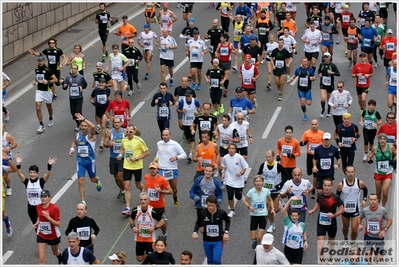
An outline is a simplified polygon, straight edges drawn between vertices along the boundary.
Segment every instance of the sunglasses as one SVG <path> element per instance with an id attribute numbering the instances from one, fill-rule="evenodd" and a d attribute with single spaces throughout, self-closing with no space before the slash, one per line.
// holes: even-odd
<path id="1" fill-rule="evenodd" d="M 237 120 L 244 120 L 244 118 L 237 118 Z"/>
<path id="2" fill-rule="evenodd" d="M 395 119 L 395 117 L 387 117 L 387 119 Z"/>
<path id="3" fill-rule="evenodd" d="M 131 131 L 128 130 L 125 132 L 130 133 L 134 133 L 134 130 L 129 130 Z"/>
<path id="4" fill-rule="evenodd" d="M 55 44 L 55 42 L 49 42 L 49 44 Z"/>

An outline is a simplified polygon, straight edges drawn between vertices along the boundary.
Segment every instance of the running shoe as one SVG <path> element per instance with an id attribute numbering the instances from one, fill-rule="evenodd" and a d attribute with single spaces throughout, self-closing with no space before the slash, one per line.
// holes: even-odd
<path id="1" fill-rule="evenodd" d="M 188 77 L 188 81 L 191 81 L 192 79 L 192 75 L 190 74 L 192 73 L 188 74 L 187 79 Z"/>
<path id="2" fill-rule="evenodd" d="M 227 89 L 224 89 L 223 92 L 223 97 L 227 97 Z"/>
<path id="3" fill-rule="evenodd" d="M 103 55 L 102 58 L 102 62 L 105 62 L 106 58 L 106 55 Z"/>
<path id="4" fill-rule="evenodd" d="M 257 245 L 257 240 L 256 239 L 252 241 L 251 245 L 252 249 L 256 249 Z"/>
<path id="5" fill-rule="evenodd" d="M 174 206 L 177 207 L 179 206 L 179 201 L 176 199 L 178 198 L 174 199 Z"/>
<path id="6" fill-rule="evenodd" d="M 87 205 L 86 201 L 82 200 L 81 203 L 85 205 L 86 207 Z"/>
<path id="7" fill-rule="evenodd" d="M 237 71 L 237 66 L 233 66 L 232 69 L 235 71 Z"/>
<path id="8" fill-rule="evenodd" d="M 376 61 L 373 65 L 374 68 L 378 68 L 379 66 L 379 65 Z"/>
<path id="9" fill-rule="evenodd" d="M 254 104 L 253 104 L 256 109 L 258 105 L 256 99 L 257 98 L 254 98 Z"/>
<path id="10" fill-rule="evenodd" d="M 223 114 L 225 110 L 224 111 L 224 107 L 223 104 L 220 104 L 219 109 L 219 113 L 222 114 Z"/>
<path id="11" fill-rule="evenodd" d="M 5 114 L 5 121 L 9 121 L 10 119 L 10 115 L 9 117 L 10 111 L 6 111 L 8 112 Z"/>
<path id="12" fill-rule="evenodd" d="M 286 78 L 287 81 L 290 80 L 291 77 L 289 76 L 291 75 L 287 75 Z"/>
<path id="13" fill-rule="evenodd" d="M 102 140 L 100 143 L 99 149 L 102 150 L 104 149 L 104 143 Z"/>
<path id="14" fill-rule="evenodd" d="M 367 153 L 365 153 L 363 157 L 363 162 L 366 162 L 367 160 Z"/>
<path id="15" fill-rule="evenodd" d="M 58 97 L 56 97 L 58 96 L 53 94 L 53 98 L 52 99 L 53 101 L 57 100 Z"/>
<path id="16" fill-rule="evenodd" d="M 97 135 L 98 134 L 101 133 L 101 126 L 100 125 L 96 125 L 95 131 Z"/>
<path id="17" fill-rule="evenodd" d="M 166 213 L 167 212 L 164 212 L 163 217 L 164 221 L 167 221 L 168 219 Z"/>
<path id="18" fill-rule="evenodd" d="M 200 84 L 197 85 L 197 90 L 202 90 L 202 85 Z"/>
<path id="19" fill-rule="evenodd" d="M 268 83 L 267 87 L 266 85 L 267 91 L 270 91 L 272 87 L 271 88 L 271 83 Z"/>
<path id="20" fill-rule="evenodd" d="M 120 190 L 117 196 L 117 199 L 121 199 L 122 191 L 123 190 Z"/>
<path id="21" fill-rule="evenodd" d="M 80 129 L 78 126 L 75 128 L 75 132 L 76 130 L 77 132 L 81 130 Z"/>
<path id="22" fill-rule="evenodd" d="M 348 65 L 348 68 L 351 68 L 352 66 L 352 61 L 350 61 Z"/>
<path id="23" fill-rule="evenodd" d="M 214 116 L 218 116 L 219 114 L 219 112 L 218 111 L 214 111 L 213 114 Z"/>
<path id="24" fill-rule="evenodd" d="M 340 40 L 338 39 L 337 38 L 336 44 L 340 44 Z"/>
<path id="25" fill-rule="evenodd" d="M 11 187 L 7 187 L 6 190 L 6 194 L 7 196 L 11 196 L 12 194 L 12 188 Z"/>
<path id="26" fill-rule="evenodd" d="M 54 121 L 53 120 L 49 120 L 48 126 L 51 127 L 54 125 Z"/>
<path id="27" fill-rule="evenodd" d="M 228 217 L 233 218 L 234 215 L 236 214 L 234 210 L 230 210 L 229 214 L 228 212 Z"/>
<path id="28" fill-rule="evenodd" d="M 149 79 L 149 75 L 150 74 L 146 73 L 144 79 L 147 80 Z"/>
<path id="29" fill-rule="evenodd" d="M 320 113 L 319 117 L 322 118 L 324 118 L 324 113 L 322 113 L 324 112 Z"/>
<path id="30" fill-rule="evenodd" d="M 139 89 L 141 88 L 141 84 L 140 80 L 139 80 L 136 85 L 138 90 Z"/>
<path id="31" fill-rule="evenodd" d="M 189 153 L 189 155 L 187 159 L 190 163 L 192 160 L 193 154 L 191 153 Z"/>
<path id="32" fill-rule="evenodd" d="M 166 241 L 168 237 L 168 232 L 165 232 L 165 235 L 164 233 L 163 237 Z"/>
<path id="33" fill-rule="evenodd" d="M 279 94 L 277 99 L 278 101 L 282 101 L 282 94 Z"/>
<path id="34" fill-rule="evenodd" d="M 128 95 L 128 96 L 132 96 L 134 92 L 132 91 L 134 90 L 129 90 Z"/>
<path id="35" fill-rule="evenodd" d="M 197 85 L 196 83 L 192 83 L 191 87 L 194 91 L 196 89 Z"/>
<path id="36" fill-rule="evenodd" d="M 183 133 L 182 139 L 186 139 L 186 136 L 184 132 Z"/>
<path id="37" fill-rule="evenodd" d="M 274 224 L 271 224 L 267 230 L 267 233 L 273 233 L 273 232 L 276 228 Z"/>
<path id="38" fill-rule="evenodd" d="M 8 238 L 9 237 L 11 237 L 13 233 L 13 230 L 11 226 L 11 222 L 9 220 L 8 226 L 6 226 L 6 230 Z"/>
<path id="39" fill-rule="evenodd" d="M 316 199 L 316 195 L 315 192 L 312 192 L 311 195 L 311 199 Z"/>
<path id="40" fill-rule="evenodd" d="M 44 125 L 39 125 L 38 129 L 37 130 L 38 133 L 42 133 L 44 131 L 45 127 Z"/>
<path id="41" fill-rule="evenodd" d="M 331 115 L 331 113 L 329 112 L 325 115 L 328 117 L 332 116 Z"/>
<path id="42" fill-rule="evenodd" d="M 173 86 L 174 84 L 174 80 L 175 79 L 171 78 L 169 80 L 169 86 Z"/>
<path id="43" fill-rule="evenodd" d="M 302 119 L 303 121 L 307 121 L 308 120 L 308 116 L 305 114 L 304 114 Z"/>
<path id="44" fill-rule="evenodd" d="M 99 176 L 98 178 L 98 182 L 97 180 L 96 187 L 98 192 L 101 192 L 102 188 L 102 184 Z"/>
<path id="45" fill-rule="evenodd" d="M 127 207 L 126 207 L 124 211 L 122 211 L 122 214 L 128 216 L 132 215 L 131 214 L 131 209 Z"/>

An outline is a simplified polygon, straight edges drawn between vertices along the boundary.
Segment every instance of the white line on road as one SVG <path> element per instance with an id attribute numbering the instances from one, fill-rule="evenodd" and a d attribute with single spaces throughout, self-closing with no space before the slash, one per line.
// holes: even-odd
<path id="1" fill-rule="evenodd" d="M 2 261 L 3 266 L 9 258 L 10 258 L 14 251 L 7 251 L 4 255 Z"/>
<path id="2" fill-rule="evenodd" d="M 262 136 L 262 139 L 266 139 L 272 128 L 282 108 L 283 107 L 277 107 L 275 111 L 266 128 Z"/>
<path id="3" fill-rule="evenodd" d="M 140 109 L 140 108 L 146 103 L 142 101 L 142 102 L 139 103 L 132 111 L 130 117 L 132 118 Z"/>

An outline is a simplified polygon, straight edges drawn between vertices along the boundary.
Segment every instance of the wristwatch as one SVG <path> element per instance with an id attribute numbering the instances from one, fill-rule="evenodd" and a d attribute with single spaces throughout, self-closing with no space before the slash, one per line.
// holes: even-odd
<path id="1" fill-rule="evenodd" d="M 227 230 L 225 230 L 224 233 L 228 234 L 230 232 Z"/>
<path id="2" fill-rule="evenodd" d="M 384 230 L 385 231 L 387 231 L 389 229 L 385 227 Z"/>

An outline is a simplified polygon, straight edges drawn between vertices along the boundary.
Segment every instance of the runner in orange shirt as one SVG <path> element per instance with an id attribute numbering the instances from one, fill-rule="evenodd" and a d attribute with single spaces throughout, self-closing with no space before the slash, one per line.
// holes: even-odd
<path id="1" fill-rule="evenodd" d="M 318 129 L 319 125 L 318 120 L 314 119 L 311 122 L 311 128 L 303 133 L 300 143 L 300 146 L 307 146 L 307 160 L 306 158 L 307 174 L 309 176 L 313 174 L 313 185 L 312 191 L 311 198 L 314 199 L 316 198 L 315 193 L 316 177 L 316 173 L 313 172 L 313 159 L 314 151 L 316 147 L 322 144 L 323 140 L 323 136 L 324 132 Z"/>
<path id="2" fill-rule="evenodd" d="M 149 198 L 149 205 L 153 207 L 156 212 L 165 218 L 166 214 L 165 213 L 165 194 L 172 194 L 173 192 L 167 180 L 162 176 L 158 174 L 159 170 L 159 165 L 155 162 L 151 162 L 149 166 L 149 174 L 144 175 L 145 182 L 144 191 L 148 192 Z M 163 237 L 167 238 L 166 223 L 161 228 L 163 233 Z"/>
<path id="3" fill-rule="evenodd" d="M 220 154 L 219 153 L 219 149 L 217 144 L 210 141 L 210 136 L 211 136 L 209 131 L 202 131 L 201 135 L 201 139 L 202 141 L 197 147 L 193 157 L 193 161 L 198 163 L 195 176 L 194 177 L 194 181 L 198 176 L 203 175 L 204 175 L 204 169 L 207 164 L 211 164 L 215 169 L 215 175 L 219 173 L 218 172 L 217 164 L 219 161 Z"/>
<path id="4" fill-rule="evenodd" d="M 277 145 L 277 155 L 276 160 L 281 162 L 279 163 L 288 171 L 289 176 L 282 175 L 282 182 L 284 183 L 288 180 L 292 179 L 292 171 L 296 166 L 296 157 L 299 157 L 301 154 L 299 142 L 294 138 L 292 137 L 293 133 L 293 127 L 289 125 L 285 127 L 285 137 L 279 139 Z"/>
<path id="5" fill-rule="evenodd" d="M 121 51 L 124 51 L 129 46 L 128 43 L 128 39 L 132 38 L 137 36 L 137 32 L 135 27 L 129 23 L 128 22 L 128 16 L 126 15 L 125 14 L 122 18 L 123 24 L 119 27 L 118 31 L 114 31 L 114 35 L 122 37 L 121 38 Z"/>

